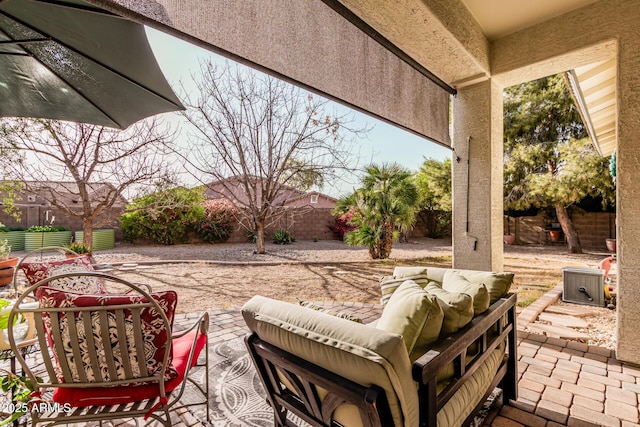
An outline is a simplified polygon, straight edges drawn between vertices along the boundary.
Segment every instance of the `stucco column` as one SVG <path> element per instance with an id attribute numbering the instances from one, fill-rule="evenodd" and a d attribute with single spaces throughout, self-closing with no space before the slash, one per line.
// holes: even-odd
<path id="1" fill-rule="evenodd" d="M 617 301 L 618 337 L 617 357 L 621 360 L 640 364 L 640 280 L 640 244 L 640 174 L 640 73 L 640 26 L 629 27 L 619 41 L 618 84 L 618 128 L 619 136 L 617 150 L 617 239 L 618 272 L 617 283 L 618 296 Z"/>
<path id="2" fill-rule="evenodd" d="M 503 260 L 503 109 L 502 88 L 490 79 L 481 83 L 460 89 L 453 101 L 453 144 L 455 151 L 453 161 L 453 264 L 454 268 L 502 271 Z"/>

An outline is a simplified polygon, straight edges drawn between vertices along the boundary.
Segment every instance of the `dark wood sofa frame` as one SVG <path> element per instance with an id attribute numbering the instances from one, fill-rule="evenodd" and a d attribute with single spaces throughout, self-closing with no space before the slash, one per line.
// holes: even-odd
<path id="1" fill-rule="evenodd" d="M 506 356 L 501 363 L 494 378 L 479 403 L 462 425 L 469 425 L 495 387 L 500 387 L 503 392 L 502 397 L 504 401 L 517 399 L 516 294 L 508 294 L 496 302 L 484 313 L 476 317 L 460 331 L 438 342 L 426 353 L 413 363 L 412 370 L 413 378 L 418 384 L 420 427 L 437 426 L 437 413 L 486 360 L 494 349 L 503 343 L 506 343 Z M 323 427 L 341 427 L 332 418 L 333 411 L 342 404 L 349 403 L 358 407 L 364 427 L 386 427 L 394 425 L 384 391 L 375 385 L 367 386 L 356 383 L 304 360 L 262 340 L 253 332 L 244 338 L 267 395 L 267 400 L 274 410 L 275 425 L 295 427 L 296 423 L 286 416 L 291 412 L 312 426 Z M 437 373 L 453 362 L 455 372 L 451 381 L 438 395 L 437 390 Z M 467 349 L 474 344 L 479 348 L 473 359 L 467 362 Z M 278 372 L 295 388 L 295 393 L 283 386 Z M 327 395 L 321 402 L 316 386 L 328 391 Z"/>

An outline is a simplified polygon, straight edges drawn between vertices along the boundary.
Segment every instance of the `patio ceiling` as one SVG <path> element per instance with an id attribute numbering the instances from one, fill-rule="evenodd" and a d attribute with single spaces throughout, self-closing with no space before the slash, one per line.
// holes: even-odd
<path id="1" fill-rule="evenodd" d="M 400 0 L 394 3 L 378 0 L 322 0 L 329 4 L 337 2 L 341 3 L 423 67 L 448 84 L 457 89 L 485 80 L 491 75 L 490 64 L 491 42 L 599 1 L 595 0 L 460 0 L 456 2 L 440 2 L 424 0 Z M 616 61 L 615 59 L 576 68 L 570 72 L 573 79 L 572 91 L 589 130 L 589 134 L 597 150 L 604 156 L 610 155 L 617 145 L 616 98 Z M 443 25 L 455 34 L 450 38 L 443 36 L 438 27 Z"/>
<path id="2" fill-rule="evenodd" d="M 598 1 L 599 0 L 538 0 L 534 1 L 528 0 L 461 0 L 478 22 L 489 40 L 493 40 L 539 23 Z"/>
<path id="3" fill-rule="evenodd" d="M 573 95 L 589 134 L 595 147 L 602 156 L 610 156 L 617 146 L 616 116 L 616 60 L 612 59 L 569 70 L 568 74 Z M 599 0 L 539 0 L 535 1 L 525 0 L 462 0 L 480 25 L 489 40 L 493 40 L 547 20 L 598 1 Z"/>

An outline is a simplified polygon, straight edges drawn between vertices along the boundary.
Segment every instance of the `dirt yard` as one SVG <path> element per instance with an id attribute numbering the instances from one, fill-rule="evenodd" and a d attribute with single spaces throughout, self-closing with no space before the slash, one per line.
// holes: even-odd
<path id="1" fill-rule="evenodd" d="M 451 267 L 451 241 L 424 238 L 412 242 L 395 244 L 391 259 L 382 261 L 370 261 L 367 249 L 348 246 L 338 241 L 303 241 L 284 246 L 269 244 L 265 255 L 255 254 L 253 244 L 184 245 L 166 246 L 136 246 L 124 244 L 112 250 L 98 252 L 95 257 L 96 262 L 111 265 L 122 276 L 136 282 L 152 284 L 155 290 L 173 289 L 179 292 L 179 312 L 189 312 L 221 308 L 239 307 L 254 295 L 258 294 L 282 300 L 345 301 L 378 303 L 380 298 L 378 283 L 382 276 L 391 274 L 395 265 L 426 265 Z M 561 281 L 563 266 L 594 266 L 608 254 L 602 252 L 591 252 L 580 255 L 568 255 L 565 248 L 557 247 L 505 246 L 504 270 L 515 272 L 515 289 L 524 305 Z"/>
<path id="2" fill-rule="evenodd" d="M 179 294 L 178 312 L 183 313 L 225 308 L 238 308 L 256 294 L 293 302 L 297 300 L 379 303 L 379 281 L 382 276 L 390 275 L 396 265 L 417 265 L 450 267 L 452 262 L 451 241 L 426 238 L 394 245 L 391 260 L 371 261 L 366 248 L 350 247 L 339 241 L 301 241 L 285 246 L 267 244 L 267 254 L 255 254 L 253 244 L 210 244 L 163 246 L 145 246 L 122 244 L 114 249 L 96 252 L 94 261 L 112 269 L 113 273 L 137 283 L 149 283 L 154 290 L 175 289 Z M 603 252 L 589 252 L 579 255 L 568 255 L 564 246 L 505 246 L 504 270 L 515 272 L 515 282 L 512 290 L 517 292 L 520 305 L 527 305 L 562 281 L 562 268 L 566 266 L 581 266 L 596 267 L 599 261 L 610 254 Z M 585 320 L 589 322 L 588 332 L 592 337 L 589 344 L 615 348 L 615 311 L 594 307 L 594 316 Z M 14 252 L 15 256 L 21 256 L 25 253 Z"/>

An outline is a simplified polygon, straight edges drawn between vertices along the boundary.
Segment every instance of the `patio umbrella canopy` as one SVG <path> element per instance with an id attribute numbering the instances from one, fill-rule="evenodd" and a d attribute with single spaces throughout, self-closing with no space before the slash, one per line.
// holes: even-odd
<path id="1" fill-rule="evenodd" d="M 143 26 L 79 0 L 49 1 L 29 0 L 0 0 L 0 116 L 46 118 L 89 123 L 123 129 L 143 118 L 160 113 L 184 109 L 160 70 L 149 44 Z"/>

